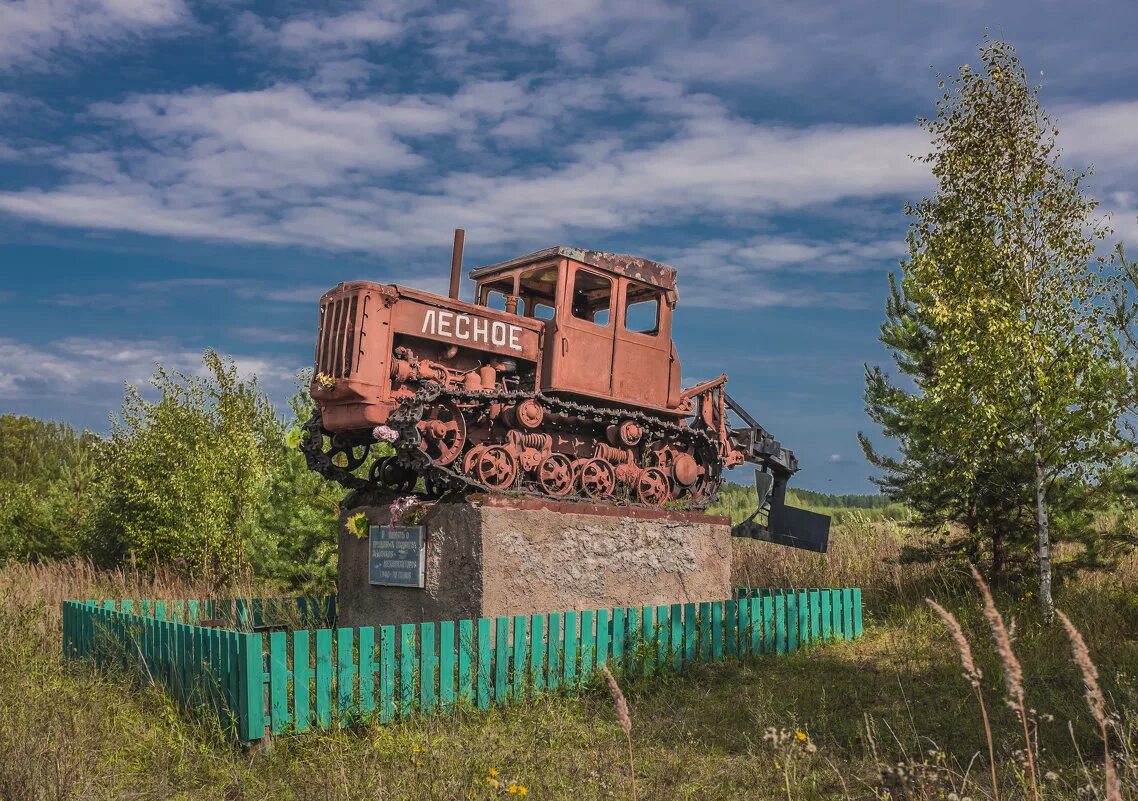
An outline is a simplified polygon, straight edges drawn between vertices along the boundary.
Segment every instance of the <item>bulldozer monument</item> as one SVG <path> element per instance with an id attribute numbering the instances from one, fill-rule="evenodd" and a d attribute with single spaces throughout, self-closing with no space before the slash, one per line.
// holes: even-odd
<path id="1" fill-rule="evenodd" d="M 826 550 L 830 518 L 785 505 L 786 483 L 798 469 L 798 460 L 726 392 L 726 374 L 684 389 L 671 327 L 678 294 L 675 269 L 644 258 L 558 246 L 472 271 L 474 303 L 459 300 L 463 231 L 456 231 L 448 298 L 410 288 L 362 281 L 342 283 L 322 296 L 312 392 L 317 408 L 304 430 L 303 448 L 309 467 L 351 491 L 344 502 L 340 540 L 339 589 L 341 624 L 353 626 L 450 618 L 528 614 L 601 605 L 627 606 L 712 600 L 730 596 L 731 535 L 819 551 Z M 703 514 L 717 496 L 726 468 L 755 464 L 758 501 L 754 515 L 733 528 L 728 519 Z M 402 519 L 404 509 L 417 506 L 414 522 Z"/>

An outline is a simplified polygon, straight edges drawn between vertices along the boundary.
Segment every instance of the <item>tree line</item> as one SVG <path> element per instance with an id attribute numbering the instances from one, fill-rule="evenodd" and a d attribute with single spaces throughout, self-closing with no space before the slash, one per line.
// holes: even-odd
<path id="1" fill-rule="evenodd" d="M 102 437 L 58 423 L 8 415 L 0 417 L 0 560 L 40 561 L 80 555 L 104 565 L 136 564 L 143 568 L 161 565 L 202 578 L 223 581 L 245 572 L 300 590 L 328 589 L 334 582 L 340 489 L 309 470 L 297 448 L 300 425 L 312 413 L 307 391 L 301 387 L 279 418 L 255 378 L 241 379 L 232 360 L 207 351 L 200 376 L 158 368 L 152 380 L 153 401 L 136 387 L 127 387 L 121 412 L 113 419 L 109 436 Z"/>

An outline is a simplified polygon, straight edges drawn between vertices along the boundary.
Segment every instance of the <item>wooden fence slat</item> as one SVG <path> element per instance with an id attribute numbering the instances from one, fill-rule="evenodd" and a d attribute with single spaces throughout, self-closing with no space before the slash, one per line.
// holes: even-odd
<path id="1" fill-rule="evenodd" d="M 643 668 L 643 646 L 642 623 L 643 617 L 641 608 L 628 606 L 626 616 L 625 641 L 625 652 L 626 670 L 633 674 L 641 672 Z"/>
<path id="2" fill-rule="evenodd" d="M 474 702 L 473 672 L 474 656 L 474 622 L 469 619 L 459 620 L 458 663 L 458 696 L 460 701 L 468 704 Z"/>
<path id="3" fill-rule="evenodd" d="M 399 642 L 399 713 L 401 718 L 407 718 L 414 712 L 416 697 L 415 674 L 417 665 L 416 630 L 416 624 L 402 624 L 399 628 L 400 633 Z"/>
<path id="4" fill-rule="evenodd" d="M 505 703 L 510 698 L 509 683 L 510 651 L 509 637 L 510 637 L 509 617 L 496 617 L 495 622 L 494 688 L 494 699 L 497 704 Z"/>
<path id="5" fill-rule="evenodd" d="M 658 632 L 656 625 L 656 609 L 652 606 L 642 606 L 640 610 L 640 628 L 642 644 L 639 650 L 643 661 L 642 671 L 644 675 L 650 675 L 657 668 L 657 654 Z"/>
<path id="6" fill-rule="evenodd" d="M 787 653 L 787 612 L 786 599 L 784 595 L 780 593 L 773 597 L 774 609 L 773 618 L 775 634 L 774 653 L 779 654 Z"/>
<path id="7" fill-rule="evenodd" d="M 354 656 L 354 639 L 355 630 L 351 628 L 336 628 L 336 666 L 337 706 L 338 718 L 345 723 L 355 715 L 355 682 L 357 674 L 357 669 Z M 265 614 L 265 610 L 262 605 L 261 615 Z"/>
<path id="8" fill-rule="evenodd" d="M 312 669 L 310 662 L 310 646 L 309 631 L 299 630 L 291 633 L 293 657 L 293 703 L 294 723 L 297 731 L 306 731 L 312 726 L 311 707 L 311 691 Z"/>
<path id="9" fill-rule="evenodd" d="M 698 661 L 706 663 L 711 661 L 712 649 L 711 645 L 712 641 L 711 602 L 701 602 L 699 605 L 699 634 L 700 644 L 698 654 Z"/>
<path id="10" fill-rule="evenodd" d="M 729 599 L 722 602 L 723 608 L 723 626 L 724 654 L 731 655 L 735 653 L 737 646 L 737 601 L 733 599 Z"/>
<path id="11" fill-rule="evenodd" d="M 852 639 L 853 635 L 853 597 L 852 590 L 843 588 L 842 593 L 843 621 L 843 638 L 847 640 Z"/>
<path id="12" fill-rule="evenodd" d="M 439 632 L 439 700 L 441 708 L 445 711 L 453 709 L 456 700 L 455 687 L 455 668 L 456 656 L 455 639 L 456 625 L 454 621 L 445 621 L 440 623 Z"/>
<path id="13" fill-rule="evenodd" d="M 749 650 L 752 655 L 763 653 L 763 630 L 762 607 L 762 599 L 752 595 L 748 598 L 749 610 L 749 623 L 750 641 Z"/>
<path id="14" fill-rule="evenodd" d="M 833 589 L 830 591 L 831 599 L 831 637 L 834 639 L 842 639 L 842 618 L 841 589 Z"/>
<path id="15" fill-rule="evenodd" d="M 288 691 L 287 636 L 285 631 L 274 631 L 269 634 L 269 674 L 270 714 L 271 730 L 274 735 L 282 733 L 291 722 L 288 705 Z"/>
<path id="16" fill-rule="evenodd" d="M 395 715 L 396 657 L 396 631 L 394 626 L 390 625 L 380 626 L 380 699 L 379 706 L 381 723 L 391 722 Z"/>
<path id="17" fill-rule="evenodd" d="M 594 610 L 587 610 L 580 613 L 580 661 L 579 684 L 584 685 L 590 681 L 593 675 L 596 658 L 596 619 Z"/>
<path id="18" fill-rule="evenodd" d="M 563 673 L 563 687 L 572 688 L 576 685 L 577 679 L 578 645 L 578 615 L 576 611 L 566 611 L 564 616 Z"/>
<path id="19" fill-rule="evenodd" d="M 599 609 L 596 614 L 596 665 L 598 669 L 608 663 L 611 638 L 612 612 L 608 609 Z"/>
<path id="20" fill-rule="evenodd" d="M 852 614 L 852 636 L 857 639 L 863 635 L 863 616 L 862 593 L 861 588 L 853 588 L 851 591 L 851 602 L 853 607 Z"/>
<path id="21" fill-rule="evenodd" d="M 822 640 L 830 640 L 832 633 L 832 590 L 825 588 L 820 591 L 819 597 L 820 607 L 820 628 L 819 635 Z"/>
<path id="22" fill-rule="evenodd" d="M 526 672 L 528 653 L 527 616 L 513 616 L 512 659 L 512 698 L 516 701 L 525 700 L 527 696 L 526 685 Z"/>
<path id="23" fill-rule="evenodd" d="M 234 668 L 235 656 L 235 643 L 236 631 L 218 631 L 219 641 L 219 673 L 218 682 L 222 705 L 225 713 L 224 724 L 227 731 L 235 731 L 238 713 L 234 692 L 236 672 Z M 165 622 L 158 619 L 156 628 L 157 668 L 160 681 L 163 655 L 162 651 Z"/>
<path id="24" fill-rule="evenodd" d="M 809 644 L 809 598 L 808 594 L 805 590 L 801 590 L 796 594 L 798 607 L 798 631 L 799 647 L 804 647 Z"/>
<path id="25" fill-rule="evenodd" d="M 258 633 L 240 633 L 238 641 L 238 661 L 241 673 L 239 701 L 239 738 L 246 742 L 262 739 L 265 735 L 265 711 L 263 689 L 263 636 Z"/>
<path id="26" fill-rule="evenodd" d="M 723 642 L 724 638 L 723 625 L 724 606 L 723 602 L 713 602 L 711 605 L 711 626 L 712 648 L 711 659 L 717 662 L 721 660 L 723 656 Z"/>
<path id="27" fill-rule="evenodd" d="M 358 711 L 362 718 L 366 719 L 374 715 L 376 708 L 375 682 L 377 669 L 375 658 L 375 629 L 371 627 L 361 627 L 358 631 L 358 662 L 359 666 L 358 683 Z"/>
<path id="28" fill-rule="evenodd" d="M 736 611 L 734 627 L 736 634 L 736 646 L 735 655 L 741 659 L 748 655 L 750 643 L 750 599 L 743 597 L 736 601 Z"/>
<path id="29" fill-rule="evenodd" d="M 332 629 L 317 629 L 315 640 L 315 675 L 316 679 L 315 694 L 316 725 L 320 728 L 329 728 L 332 720 L 332 678 L 333 672 L 332 635 Z"/>
<path id="30" fill-rule="evenodd" d="M 810 612 L 809 625 L 809 642 L 814 643 L 821 639 L 821 592 L 817 589 L 811 589 L 809 592 L 809 599 L 808 603 Z"/>
<path id="31" fill-rule="evenodd" d="M 536 697 L 545 690 L 545 662 L 546 654 L 545 631 L 545 615 L 534 615 L 530 619 L 530 663 L 529 670 L 533 696 Z"/>
<path id="32" fill-rule="evenodd" d="M 697 606 L 692 603 L 683 604 L 683 651 L 682 662 L 685 667 L 695 663 L 698 649 L 697 634 Z"/>
<path id="33" fill-rule="evenodd" d="M 178 696 L 184 706 L 190 706 L 190 656 L 188 644 L 190 629 L 180 622 L 175 625 L 177 647 L 176 652 L 178 688 Z M 122 618 L 115 616 L 116 629 L 122 630 Z M 264 669 L 263 654 L 259 669 L 263 675 Z M 184 620 L 184 604 L 180 614 Z"/>
<path id="34" fill-rule="evenodd" d="M 208 672 L 206 662 L 208 651 L 208 630 L 196 625 L 193 630 L 194 640 L 194 703 L 195 707 L 208 701 Z M 144 638 L 146 620 L 138 620 L 140 637 Z M 145 661 L 145 655 L 139 652 L 139 660 Z M 135 645 L 140 648 L 141 641 Z"/>
<path id="35" fill-rule="evenodd" d="M 438 681 L 437 672 L 438 661 L 435 642 L 436 628 L 435 624 L 430 622 L 420 624 L 420 669 L 419 673 L 420 687 L 420 708 L 423 713 L 428 714 L 436 710 L 438 698 L 437 685 Z"/>
<path id="36" fill-rule="evenodd" d="M 670 605 L 657 605 L 654 610 L 656 647 L 655 652 L 655 662 L 656 670 L 662 673 L 667 671 L 670 665 L 671 634 L 670 619 Z"/>
<path id="37" fill-rule="evenodd" d="M 798 594 L 793 591 L 787 591 L 785 598 L 787 625 L 787 632 L 786 653 L 794 653 L 798 648 L 799 615 L 798 610 Z"/>
<path id="38" fill-rule="evenodd" d="M 545 684 L 550 691 L 556 691 L 561 685 L 561 655 L 562 647 L 561 632 L 563 617 L 561 613 L 550 613 L 547 618 L 548 622 L 546 676 Z"/>
<path id="39" fill-rule="evenodd" d="M 479 709 L 488 709 L 491 701 L 491 679 L 493 620 L 486 618 L 479 618 L 477 632 L 477 705 Z"/>
<path id="40" fill-rule="evenodd" d="M 678 672 L 682 669 L 684 644 L 683 637 L 683 608 L 681 604 L 674 604 L 669 607 L 669 620 L 670 624 L 669 639 L 669 653 L 672 671 Z"/>
<path id="41" fill-rule="evenodd" d="M 618 670 L 624 665 L 625 653 L 627 608 L 620 607 L 612 609 L 612 628 L 611 647 L 612 661 Z"/>

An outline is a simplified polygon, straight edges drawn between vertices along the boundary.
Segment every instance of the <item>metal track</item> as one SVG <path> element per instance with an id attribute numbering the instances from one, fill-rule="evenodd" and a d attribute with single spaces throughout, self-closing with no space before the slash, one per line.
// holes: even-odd
<path id="1" fill-rule="evenodd" d="M 404 400 L 389 416 L 388 425 L 399 434 L 394 444 L 397 464 L 439 489 L 461 489 L 486 493 L 503 491 L 491 489 L 477 480 L 445 466 L 435 464 L 420 447 L 420 437 L 417 425 L 429 405 L 442 396 L 455 402 L 488 405 L 493 402 L 516 403 L 529 398 L 539 401 L 547 412 L 583 418 L 601 430 L 624 420 L 635 420 L 645 428 L 645 441 L 662 440 L 670 444 L 691 447 L 708 470 L 703 494 L 697 498 L 690 495 L 669 503 L 669 508 L 704 509 L 716 500 L 722 481 L 722 465 L 716 440 L 707 431 L 678 424 L 639 411 L 597 406 L 527 391 L 442 389 L 438 384 L 427 382 L 412 396 Z M 309 468 L 351 490 L 366 491 L 384 486 L 355 475 L 352 468 L 337 465 L 334 460 L 339 453 L 346 453 L 350 465 L 354 455 L 352 448 L 323 449 L 324 432 L 320 411 L 316 410 L 304 428 L 300 446 Z M 575 494 L 555 498 L 561 501 L 577 499 L 595 503 L 660 508 L 613 497 L 601 499 Z M 503 493 L 548 498 L 554 497 L 539 489 L 534 489 L 519 478 L 516 486 Z"/>

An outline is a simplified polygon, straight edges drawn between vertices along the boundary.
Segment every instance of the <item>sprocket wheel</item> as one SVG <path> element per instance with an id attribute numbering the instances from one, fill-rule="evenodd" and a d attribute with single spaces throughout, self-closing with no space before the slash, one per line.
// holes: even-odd
<path id="1" fill-rule="evenodd" d="M 349 447 L 334 447 L 329 453 L 329 457 L 335 465 L 348 471 L 353 472 L 365 463 L 370 452 L 370 444 L 365 444 L 361 446 Z"/>
<path id="2" fill-rule="evenodd" d="M 562 454 L 552 454 L 541 463 L 538 468 L 538 479 L 541 486 L 548 495 L 556 497 L 563 497 L 572 491 L 574 482 L 573 468 L 570 459 Z"/>
<path id="3" fill-rule="evenodd" d="M 372 482 L 399 493 L 406 493 L 414 490 L 418 478 L 415 472 L 397 463 L 396 457 L 381 457 L 373 463 L 369 472 L 369 477 Z"/>
<path id="4" fill-rule="evenodd" d="M 465 418 L 461 410 L 451 401 L 445 400 L 430 408 L 422 419 L 416 425 L 420 435 L 419 447 L 437 465 L 449 465 L 457 459 L 467 441 L 467 428 Z"/>

